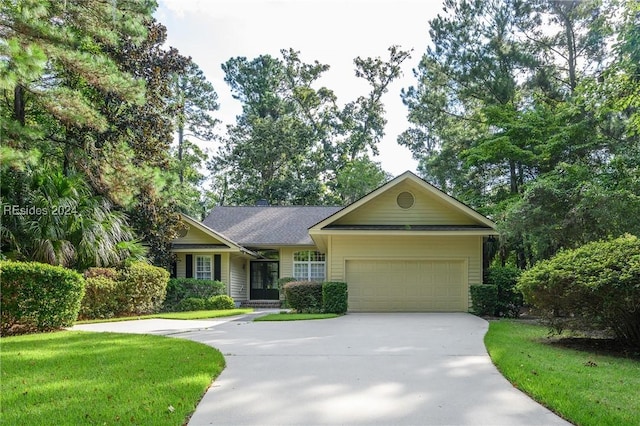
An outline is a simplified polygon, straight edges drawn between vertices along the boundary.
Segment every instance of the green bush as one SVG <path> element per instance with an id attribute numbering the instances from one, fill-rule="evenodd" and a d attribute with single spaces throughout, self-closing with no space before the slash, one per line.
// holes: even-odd
<path id="1" fill-rule="evenodd" d="M 121 302 L 122 313 L 135 315 L 155 313 L 160 309 L 165 299 L 167 286 L 169 279 L 169 273 L 165 269 L 147 264 L 143 262 L 133 262 L 121 271 L 120 277 L 121 297 L 120 304 Z"/>
<path id="2" fill-rule="evenodd" d="M 110 279 L 115 281 L 119 279 L 119 272 L 115 268 L 93 267 L 86 270 L 83 275 L 85 279 L 90 278 L 95 278 L 97 277 Z"/>
<path id="3" fill-rule="evenodd" d="M 34 262 L 22 262 L 0 261 L 0 285 L 1 297 L 0 306 L 1 312 L 0 331 L 2 335 L 21 334 L 54 330 L 69 326 L 76 320 L 84 293 L 85 282 L 82 276 L 77 272 L 60 267 Z"/>
<path id="4" fill-rule="evenodd" d="M 230 296 L 224 295 L 219 295 L 210 297 L 206 301 L 206 309 L 211 310 L 217 310 L 234 309 L 235 305 L 234 301 Z"/>
<path id="5" fill-rule="evenodd" d="M 301 313 L 317 313 L 322 312 L 322 283 L 309 281 L 295 281 L 284 284 L 286 299 L 290 307 Z"/>
<path id="6" fill-rule="evenodd" d="M 523 271 L 515 267 L 511 266 L 500 267 L 496 266 L 488 269 L 485 283 L 491 285 L 495 285 L 497 289 L 497 298 L 496 307 L 494 313 L 495 316 L 516 318 L 520 316 L 520 311 L 523 305 L 523 297 L 521 292 L 516 289 L 516 285 L 519 277 Z"/>
<path id="7" fill-rule="evenodd" d="M 472 301 L 472 310 L 475 315 L 493 315 L 496 309 L 497 304 L 498 290 L 495 285 L 481 284 L 483 285 L 471 285 L 470 290 Z"/>
<path id="8" fill-rule="evenodd" d="M 348 293 L 347 284 L 343 282 L 324 282 L 322 285 L 322 308 L 323 312 L 328 313 L 344 314 L 348 308 Z"/>
<path id="9" fill-rule="evenodd" d="M 640 347 L 640 241 L 636 236 L 627 235 L 616 239 L 590 243 L 574 250 L 562 251 L 549 260 L 542 261 L 523 273 L 519 279 L 517 288 L 524 294 L 525 301 L 534 306 L 553 331 L 560 332 L 565 328 L 576 331 L 593 330 L 612 330 L 618 339 L 632 346 Z"/>
<path id="10" fill-rule="evenodd" d="M 207 300 L 203 298 L 193 297 L 188 297 L 188 298 L 181 300 L 176 307 L 176 311 L 182 312 L 191 311 L 199 311 L 207 309 Z"/>
<path id="11" fill-rule="evenodd" d="M 118 314 L 120 309 L 119 298 L 119 282 L 104 275 L 96 275 L 85 278 L 85 293 L 80 306 L 79 319 L 112 318 Z"/>
<path id="12" fill-rule="evenodd" d="M 184 299 L 192 297 L 207 299 L 213 296 L 226 294 L 226 286 L 223 282 L 211 280 L 203 280 L 191 278 L 175 278 L 169 280 L 166 297 L 163 306 L 163 311 L 171 311 L 176 310 L 177 305 Z"/>

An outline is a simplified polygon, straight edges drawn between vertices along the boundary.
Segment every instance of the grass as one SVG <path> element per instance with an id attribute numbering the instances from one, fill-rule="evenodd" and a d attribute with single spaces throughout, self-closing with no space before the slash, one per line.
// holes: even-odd
<path id="1" fill-rule="evenodd" d="M 2 361 L 0 407 L 0 424 L 15 425 L 33 425 L 123 424 L 183 425 L 192 413 L 206 390 L 225 365 L 223 356 L 214 348 L 195 342 L 158 336 L 107 333 L 65 332 L 8 337 L 0 339 Z"/>
<path id="2" fill-rule="evenodd" d="M 334 318 L 340 316 L 339 314 L 331 313 L 276 313 L 274 314 L 269 314 L 255 318 L 254 321 L 286 321 L 309 320 L 323 319 Z"/>
<path id="3" fill-rule="evenodd" d="M 551 345 L 546 327 L 509 321 L 491 322 L 485 341 L 489 353 L 494 363 L 506 378 L 516 387 L 571 422 L 578 425 L 640 425 L 640 399 L 637 394 L 640 387 L 640 361 L 632 359 L 599 354 L 592 352 L 569 349 Z"/>
<path id="4" fill-rule="evenodd" d="M 107 322 L 112 322 L 127 321 L 143 319 L 180 319 L 184 320 L 205 319 L 248 314 L 254 311 L 250 308 L 246 308 L 244 309 L 212 310 L 199 311 L 179 312 L 162 313 L 136 316 L 104 319 L 83 320 L 75 322 L 78 324 L 83 324 Z"/>

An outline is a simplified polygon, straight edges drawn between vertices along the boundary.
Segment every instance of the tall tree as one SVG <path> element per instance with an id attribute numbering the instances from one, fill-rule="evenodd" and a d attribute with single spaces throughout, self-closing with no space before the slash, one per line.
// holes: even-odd
<path id="1" fill-rule="evenodd" d="M 224 189 L 223 202 L 239 204 L 252 203 L 262 198 L 276 204 L 334 204 L 344 197 L 336 192 L 341 187 L 327 184 L 339 174 L 342 167 L 367 157 L 369 151 L 377 154 L 377 144 L 384 133 L 385 120 L 382 99 L 392 81 L 400 75 L 400 65 L 410 54 L 392 46 L 387 62 L 379 58 L 355 59 L 356 75 L 366 80 L 371 86 L 370 93 L 340 107 L 334 92 L 325 87 L 316 88 L 320 77 L 329 67 L 316 61 L 310 64 L 302 62 L 299 53 L 291 49 L 281 51 L 282 59 L 264 55 L 250 61 L 246 58 L 231 58 L 223 67 L 226 74 L 225 78 L 236 98 L 243 103 L 243 114 L 238 117 L 236 125 L 229 127 L 227 139 L 210 165 L 211 171 L 225 177 L 220 180 Z"/>

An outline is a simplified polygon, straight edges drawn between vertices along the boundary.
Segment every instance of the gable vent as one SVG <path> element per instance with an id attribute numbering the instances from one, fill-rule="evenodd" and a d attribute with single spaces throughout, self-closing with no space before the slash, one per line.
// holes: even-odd
<path id="1" fill-rule="evenodd" d="M 397 205 L 403 209 L 407 209 L 411 208 L 414 204 L 415 200 L 414 195 L 409 192 L 405 191 L 400 193 L 397 197 Z"/>

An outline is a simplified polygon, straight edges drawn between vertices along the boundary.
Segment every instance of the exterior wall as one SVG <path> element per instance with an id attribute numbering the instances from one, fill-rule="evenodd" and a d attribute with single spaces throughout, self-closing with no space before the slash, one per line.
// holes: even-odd
<path id="1" fill-rule="evenodd" d="M 437 196 L 429 193 L 411 181 L 405 181 L 390 189 L 334 222 L 339 225 L 380 225 L 384 224 L 391 225 L 469 225 L 478 224 L 472 218 L 457 210 L 448 203 Z M 415 203 L 410 209 L 399 208 L 396 201 L 398 194 L 407 190 L 415 196 Z"/>
<path id="2" fill-rule="evenodd" d="M 229 258 L 229 253 L 201 252 L 186 253 L 180 252 L 176 253 L 177 259 L 177 269 L 176 274 L 177 278 L 186 278 L 186 255 L 191 253 L 194 257 L 194 264 L 195 262 L 195 256 L 201 255 L 202 256 L 212 256 L 212 260 L 215 254 L 221 254 L 221 281 L 228 285 L 230 281 Z M 194 274 L 195 272 L 195 264 L 194 266 Z"/>
<path id="3" fill-rule="evenodd" d="M 347 259 L 451 259 L 466 259 L 468 263 L 468 285 L 482 284 L 482 236 L 385 236 L 377 235 L 347 236 L 331 235 L 329 239 L 328 278 L 333 281 L 345 281 L 345 263 Z"/>
<path id="4" fill-rule="evenodd" d="M 279 251 L 280 251 L 280 267 L 279 271 L 280 275 L 280 278 L 293 276 L 293 254 L 298 251 L 306 250 L 310 250 L 315 251 L 319 249 L 314 246 L 293 246 L 291 247 L 281 247 Z M 325 275 L 328 276 L 326 268 L 325 270 Z"/>
<path id="5" fill-rule="evenodd" d="M 176 238 L 173 242 L 177 244 L 224 244 L 212 236 L 192 226 L 190 226 L 187 234 L 183 237 Z"/>
<path id="6" fill-rule="evenodd" d="M 231 255 L 229 264 L 230 278 L 229 276 L 228 287 L 229 295 L 236 301 L 243 301 L 249 299 L 248 292 L 249 286 L 248 269 L 247 265 L 248 261 L 246 259 L 236 255 Z"/>

